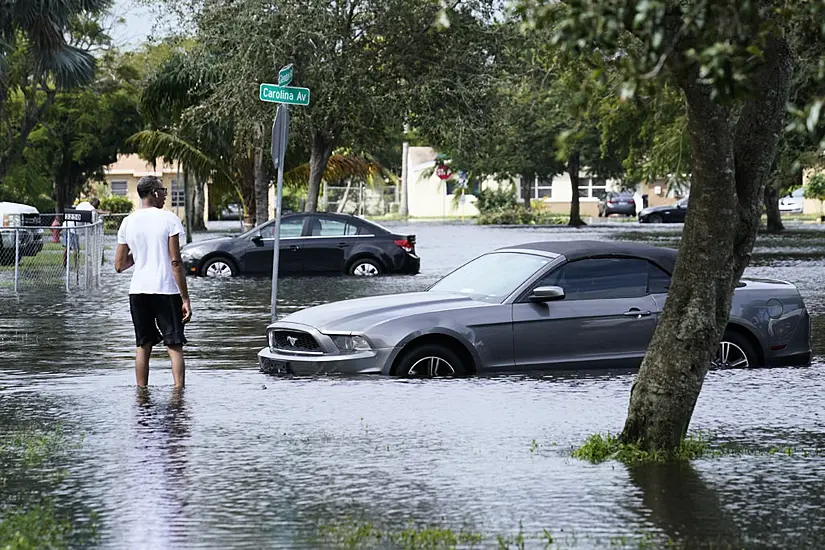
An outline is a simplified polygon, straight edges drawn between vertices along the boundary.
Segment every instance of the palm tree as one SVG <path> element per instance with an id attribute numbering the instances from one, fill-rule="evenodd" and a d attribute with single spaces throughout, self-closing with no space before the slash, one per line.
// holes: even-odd
<path id="1" fill-rule="evenodd" d="M 89 52 L 70 43 L 67 39 L 77 18 L 86 15 L 99 15 L 111 5 L 111 0 L 3 0 L 0 12 L 0 128 L 12 129 L 6 107 L 12 89 L 28 87 L 24 94 L 26 102 L 22 121 L 14 139 L 6 143 L 0 151 L 0 182 L 4 178 L 13 161 L 20 158 L 28 140 L 29 135 L 53 100 L 56 89 L 67 88 L 88 83 L 94 77 L 95 65 L 94 59 Z M 16 72 L 13 82 L 9 56 L 16 51 L 25 52 L 23 70 Z M 46 99 L 38 103 L 38 92 L 45 92 Z"/>

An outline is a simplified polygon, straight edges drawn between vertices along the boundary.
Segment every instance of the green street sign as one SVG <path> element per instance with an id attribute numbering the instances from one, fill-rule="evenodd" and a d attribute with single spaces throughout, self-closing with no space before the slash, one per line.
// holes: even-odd
<path id="1" fill-rule="evenodd" d="M 265 83 L 260 85 L 260 100 L 270 102 L 304 106 L 309 105 L 310 99 L 310 92 L 309 88 L 280 86 Z"/>
<path id="2" fill-rule="evenodd" d="M 293 78 L 293 64 L 288 64 L 279 71 L 278 78 L 278 86 L 288 86 L 291 82 Z"/>

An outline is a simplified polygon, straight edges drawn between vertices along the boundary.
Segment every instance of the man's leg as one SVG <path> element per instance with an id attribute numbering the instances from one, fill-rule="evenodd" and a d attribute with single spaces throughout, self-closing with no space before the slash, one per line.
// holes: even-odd
<path id="1" fill-rule="evenodd" d="M 137 348 L 136 359 L 136 382 L 139 387 L 144 387 L 148 386 L 149 368 L 149 360 L 153 346 L 151 343 Z"/>
<path id="2" fill-rule="evenodd" d="M 175 388 L 183 388 L 185 385 L 185 364 L 182 345 L 170 345 L 166 347 L 171 361 L 174 384 Z"/>

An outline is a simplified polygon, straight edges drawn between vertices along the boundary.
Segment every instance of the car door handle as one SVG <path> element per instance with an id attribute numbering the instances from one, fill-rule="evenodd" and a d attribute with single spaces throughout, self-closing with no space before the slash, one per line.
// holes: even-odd
<path id="1" fill-rule="evenodd" d="M 289 248 L 289 250 L 294 251 L 298 251 L 300 248 L 300 246 L 296 245 L 290 245 Z"/>
<path id="2" fill-rule="evenodd" d="M 626 312 L 622 315 L 630 317 L 637 317 L 648 316 L 652 314 L 652 312 L 648 310 L 641 310 L 636 308 L 632 308 Z"/>
<path id="3" fill-rule="evenodd" d="M 339 242 L 337 245 L 338 248 L 346 248 L 350 246 L 350 244 L 345 242 Z"/>

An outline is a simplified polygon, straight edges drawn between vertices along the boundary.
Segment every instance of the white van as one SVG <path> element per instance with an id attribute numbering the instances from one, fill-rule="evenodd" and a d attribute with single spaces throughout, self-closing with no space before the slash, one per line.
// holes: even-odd
<path id="1" fill-rule="evenodd" d="M 22 214 L 39 214 L 35 207 L 23 204 L 8 202 L 0 202 L 0 263 L 14 263 L 15 232 L 4 228 L 18 227 L 22 226 Z M 19 232 L 20 240 L 20 250 L 22 256 L 35 256 L 43 249 L 43 229 L 28 229 Z"/>

